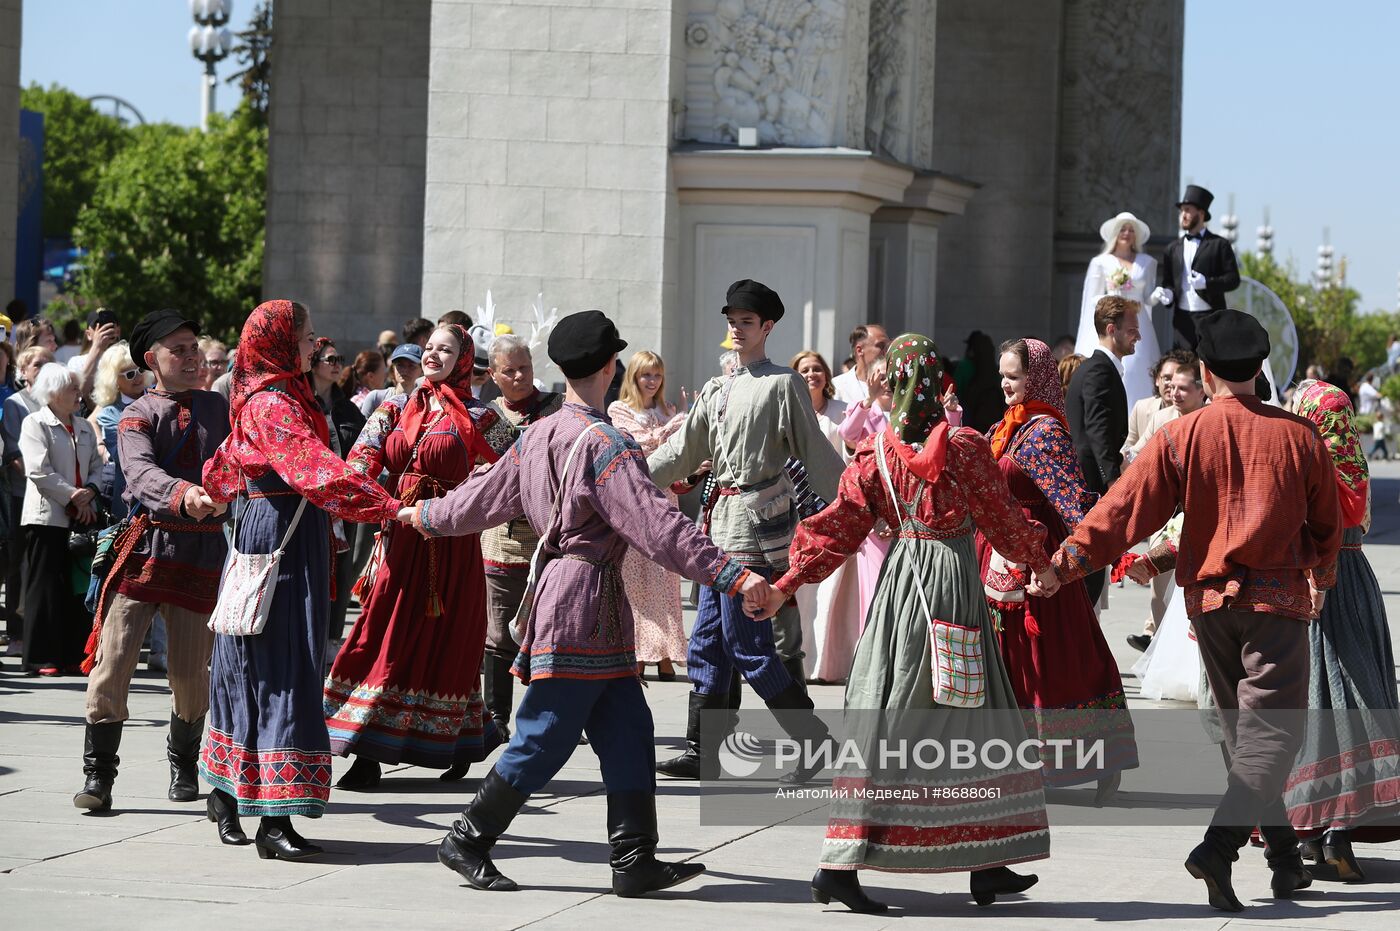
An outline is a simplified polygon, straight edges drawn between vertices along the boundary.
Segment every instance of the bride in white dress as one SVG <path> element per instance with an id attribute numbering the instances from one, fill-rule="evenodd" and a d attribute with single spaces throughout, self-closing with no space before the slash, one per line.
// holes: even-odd
<path id="1" fill-rule="evenodd" d="M 1131 213 L 1122 212 L 1099 227 L 1105 249 L 1089 263 L 1085 279 L 1075 352 L 1088 357 L 1100 346 L 1093 322 L 1094 309 L 1098 300 L 1107 294 L 1117 294 L 1141 304 L 1139 323 L 1140 339 L 1133 354 L 1124 358 L 1124 384 L 1130 410 L 1137 401 L 1153 396 L 1154 387 L 1150 369 L 1161 354 L 1152 320 L 1153 312 L 1171 312 L 1170 308 L 1154 307 L 1147 297 L 1157 284 L 1156 260 L 1143 251 L 1150 235 L 1149 227 Z"/>

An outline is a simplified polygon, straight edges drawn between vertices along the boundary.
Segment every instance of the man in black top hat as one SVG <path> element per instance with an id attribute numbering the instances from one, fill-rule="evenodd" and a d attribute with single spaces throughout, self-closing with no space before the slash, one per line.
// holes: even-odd
<path id="1" fill-rule="evenodd" d="M 1153 303 L 1174 308 L 1175 347 L 1195 351 L 1199 321 L 1208 312 L 1227 308 L 1225 294 L 1239 287 L 1240 279 L 1236 258 L 1230 242 L 1206 229 L 1214 194 L 1198 185 L 1188 185 L 1181 201 L 1177 204 L 1182 237 L 1169 244 L 1159 265 L 1159 282 L 1151 297 Z"/>

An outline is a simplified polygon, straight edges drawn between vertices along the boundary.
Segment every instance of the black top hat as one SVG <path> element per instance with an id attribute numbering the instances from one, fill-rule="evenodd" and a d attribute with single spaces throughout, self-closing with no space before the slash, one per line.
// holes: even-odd
<path id="1" fill-rule="evenodd" d="M 1177 204 L 1178 208 L 1185 204 L 1191 204 L 1201 209 L 1205 215 L 1207 221 L 1211 220 L 1210 206 L 1213 201 L 1213 194 L 1208 190 L 1197 185 L 1188 185 L 1181 199 Z"/>

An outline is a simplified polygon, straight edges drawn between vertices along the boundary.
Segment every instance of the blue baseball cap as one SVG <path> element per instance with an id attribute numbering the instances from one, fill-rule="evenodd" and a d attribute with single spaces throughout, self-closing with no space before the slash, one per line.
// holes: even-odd
<path id="1" fill-rule="evenodd" d="M 421 365 L 423 352 L 422 348 L 415 343 L 409 343 L 398 347 L 392 352 L 389 358 L 390 364 L 400 359 L 410 359 L 416 364 Z"/>

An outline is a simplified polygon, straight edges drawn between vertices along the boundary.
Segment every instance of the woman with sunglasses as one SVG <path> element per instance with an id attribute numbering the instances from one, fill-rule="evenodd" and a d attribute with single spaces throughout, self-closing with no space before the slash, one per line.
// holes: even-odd
<path id="1" fill-rule="evenodd" d="M 127 504 L 123 497 L 125 482 L 118 455 L 117 427 L 125 408 L 144 394 L 147 387 L 145 375 L 133 362 L 128 342 L 120 341 L 106 350 L 100 360 L 93 393 L 93 399 L 96 410 L 90 419 L 97 432 L 100 450 L 110 469 L 104 469 L 103 486 L 107 484 L 109 472 L 111 491 L 109 497 L 113 520 L 119 520 L 126 516 Z"/>

